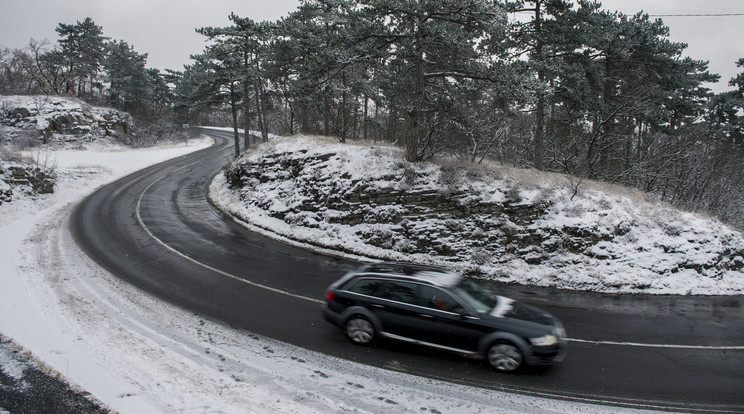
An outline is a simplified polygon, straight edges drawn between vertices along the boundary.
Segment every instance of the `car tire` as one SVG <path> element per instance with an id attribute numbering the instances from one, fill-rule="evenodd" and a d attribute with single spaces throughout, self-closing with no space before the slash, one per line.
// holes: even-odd
<path id="1" fill-rule="evenodd" d="M 509 342 L 499 342 L 494 344 L 488 349 L 486 357 L 490 365 L 498 371 L 503 372 L 513 372 L 522 366 L 524 359 L 521 351 L 517 346 Z"/>
<path id="2" fill-rule="evenodd" d="M 376 335 L 376 331 L 373 324 L 365 318 L 360 316 L 354 316 L 347 321 L 345 330 L 348 338 L 355 344 L 364 345 L 370 344 L 374 339 Z"/>

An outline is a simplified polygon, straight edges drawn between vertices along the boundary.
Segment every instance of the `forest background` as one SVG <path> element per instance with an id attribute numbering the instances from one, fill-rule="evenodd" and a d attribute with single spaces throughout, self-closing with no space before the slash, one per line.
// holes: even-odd
<path id="1" fill-rule="evenodd" d="M 490 159 L 513 166 L 566 173 L 577 190 L 586 178 L 633 186 L 684 209 L 707 212 L 738 228 L 744 230 L 744 72 L 727 81 L 732 90 L 714 94 L 707 86 L 721 77 L 708 71 L 708 63 L 684 56 L 685 44 L 669 41 L 669 30 L 662 21 L 641 13 L 631 16 L 605 10 L 597 2 L 552 0 L 514 1 L 462 0 L 306 0 L 293 12 L 278 21 L 257 21 L 232 14 L 229 26 L 197 28 L 207 41 L 205 49 L 180 71 L 147 68 L 147 54 L 140 54 L 124 40 L 110 40 L 92 19 L 57 25 L 57 44 L 31 40 L 25 49 L 0 48 L 0 95 L 62 95 L 131 112 L 137 121 L 139 135 L 154 139 L 185 124 L 231 126 L 235 129 L 235 156 L 248 147 L 248 140 L 239 141 L 238 128 L 254 132 L 267 140 L 269 133 L 330 135 L 340 139 L 388 142 L 403 146 L 407 163 L 451 155 L 464 164 Z M 12 141 L 0 121 L 0 141 Z M 526 17 L 516 22 L 506 17 L 516 12 Z"/>

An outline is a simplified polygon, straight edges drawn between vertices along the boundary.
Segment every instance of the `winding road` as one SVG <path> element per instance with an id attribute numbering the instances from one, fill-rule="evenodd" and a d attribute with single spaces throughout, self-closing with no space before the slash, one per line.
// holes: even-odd
<path id="1" fill-rule="evenodd" d="M 206 194 L 213 177 L 231 160 L 231 133 L 208 129 L 202 130 L 216 140 L 215 146 L 144 169 L 98 190 L 76 208 L 70 226 L 79 245 L 102 266 L 125 281 L 177 305 L 238 328 L 345 359 L 412 374 L 477 387 L 568 400 L 634 408 L 696 412 L 744 412 L 744 297 L 627 296 L 570 292 L 521 286 L 492 286 L 505 295 L 540 306 L 562 320 L 571 339 L 566 361 L 552 368 L 529 369 L 514 375 L 497 374 L 484 362 L 405 345 L 388 343 L 369 349 L 350 344 L 341 331 L 321 319 L 320 308 L 325 288 L 357 263 L 302 250 L 250 231 L 209 204 Z"/>

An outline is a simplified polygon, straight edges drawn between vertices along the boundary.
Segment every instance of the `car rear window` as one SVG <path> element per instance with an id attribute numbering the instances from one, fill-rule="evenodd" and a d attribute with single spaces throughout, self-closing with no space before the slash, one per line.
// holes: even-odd
<path id="1" fill-rule="evenodd" d="M 364 295 L 377 297 L 394 301 L 412 304 L 418 304 L 417 288 L 415 284 L 406 282 L 384 280 L 369 278 L 361 278 L 350 282 L 344 289 L 350 292 Z"/>
<path id="2" fill-rule="evenodd" d="M 352 282 L 345 290 L 351 292 L 370 296 L 374 296 L 382 282 L 380 280 L 372 279 L 360 279 Z"/>

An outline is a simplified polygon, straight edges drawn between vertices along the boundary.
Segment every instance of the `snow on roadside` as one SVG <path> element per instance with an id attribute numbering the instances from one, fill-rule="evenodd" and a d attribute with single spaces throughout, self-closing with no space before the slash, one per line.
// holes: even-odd
<path id="1" fill-rule="evenodd" d="M 107 151 L 103 148 L 88 152 L 62 151 L 54 154 L 61 177 L 55 194 L 20 200 L 0 206 L 0 331 L 48 365 L 116 411 L 123 413 L 179 412 L 184 413 L 224 412 L 282 413 L 347 412 L 488 413 L 630 412 L 634 411 L 488 391 L 435 381 L 340 360 L 231 328 L 164 303 L 113 277 L 84 255 L 72 239 L 67 223 L 75 204 L 99 186 L 141 168 L 206 146 L 206 141 L 194 145 L 150 150 Z"/>
<path id="2" fill-rule="evenodd" d="M 100 186 L 150 165 L 210 146 L 211 140 L 203 139 L 186 145 L 180 144 L 155 148 L 134 150 L 114 145 L 89 145 L 89 151 L 73 150 L 44 151 L 44 155 L 57 171 L 58 179 L 55 193 L 35 196 L 22 196 L 0 206 L 0 275 L 2 288 L 0 292 L 0 331 L 76 384 L 96 387 L 117 386 L 106 373 L 106 369 L 88 361 L 84 339 L 87 333 L 83 331 L 73 337 L 66 324 L 61 323 L 57 318 L 83 318 L 90 315 L 80 315 L 73 306 L 69 308 L 59 302 L 61 294 L 52 283 L 66 282 L 85 273 L 73 267 L 62 270 L 58 257 L 49 262 L 39 262 L 34 253 L 58 254 L 58 248 L 42 244 L 56 231 L 67 231 L 67 216 L 75 204 Z M 150 403 L 135 402 L 132 407 L 148 411 L 151 407 Z M 75 246 L 70 238 L 64 248 Z M 49 279 L 54 271 L 54 279 Z M 24 154 L 33 157 L 37 154 Z"/>

